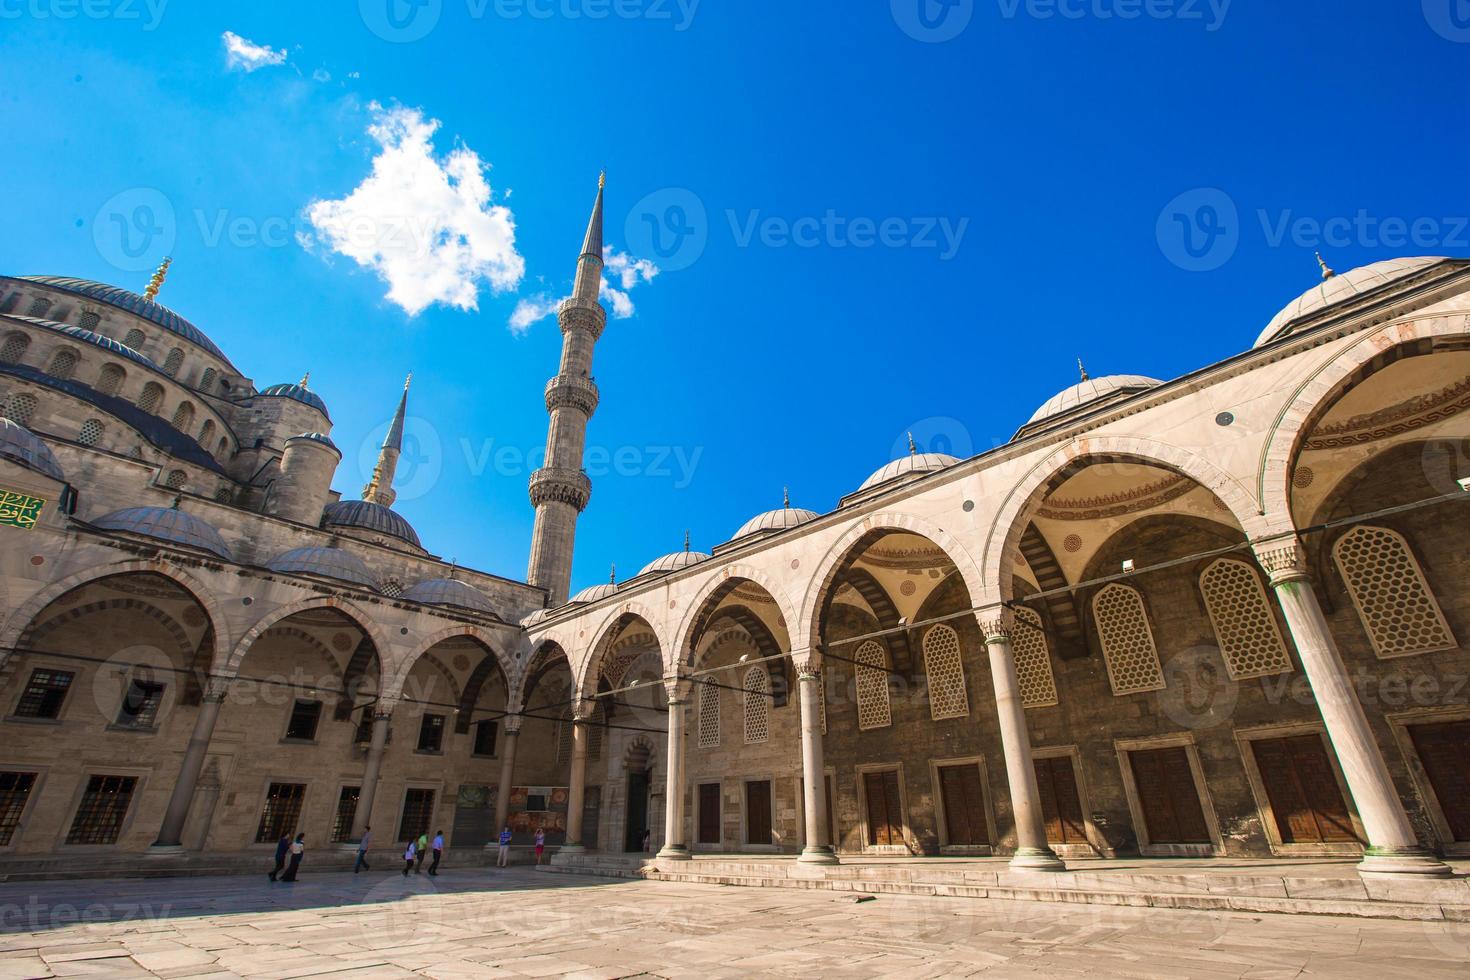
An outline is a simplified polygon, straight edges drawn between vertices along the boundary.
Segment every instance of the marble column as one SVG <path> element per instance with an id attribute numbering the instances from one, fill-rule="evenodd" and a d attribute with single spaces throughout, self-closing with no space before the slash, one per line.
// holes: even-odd
<path id="1" fill-rule="evenodd" d="M 987 645 L 1013 817 L 1017 836 L 1017 849 L 1010 862 L 1011 869 L 1029 871 L 1063 871 L 1065 866 L 1048 845 L 1024 706 L 1021 696 L 1010 637 L 1015 622 L 1011 610 L 1001 607 L 980 614 L 979 623 Z"/>
<path id="2" fill-rule="evenodd" d="M 800 863 L 830 865 L 839 863 L 830 839 L 821 720 L 821 667 L 819 654 L 809 651 L 803 654 L 793 654 L 793 660 L 798 672 L 798 691 L 800 710 L 804 810 L 805 814 L 805 843 L 799 859 Z"/>
<path id="3" fill-rule="evenodd" d="M 1355 803 L 1369 843 L 1358 871 L 1368 875 L 1447 876 L 1452 870 L 1421 846 L 1411 825 L 1327 623 L 1311 581 L 1305 554 L 1299 541 L 1292 539 L 1255 546 L 1256 554 L 1269 577 L 1323 719 L 1327 734 Z"/>
<path id="4" fill-rule="evenodd" d="M 196 722 L 185 752 L 178 777 L 175 782 L 160 830 L 153 847 L 161 849 L 158 853 L 169 853 L 182 849 L 182 835 L 219 714 L 227 692 L 230 678 L 212 677 L 207 680 Z"/>
<path id="5" fill-rule="evenodd" d="M 593 704 L 590 700 L 580 701 L 574 708 L 574 723 L 570 766 L 566 841 L 558 855 L 572 855 L 586 851 L 586 846 L 582 839 L 588 735 L 587 721 L 592 712 Z"/>
<path id="6" fill-rule="evenodd" d="M 685 824 L 685 719 L 691 682 L 677 677 L 665 678 L 665 685 L 668 692 L 667 737 L 667 760 L 665 810 L 665 841 L 657 856 L 662 859 L 680 861 L 691 859 Z"/>
<path id="7" fill-rule="evenodd" d="M 513 714 L 508 712 L 503 719 L 503 731 L 500 744 L 501 758 L 501 766 L 497 790 L 492 841 L 485 845 L 487 849 L 498 848 L 498 835 L 508 824 L 510 798 L 514 780 L 515 760 L 523 718 L 518 714 Z"/>
<path id="8" fill-rule="evenodd" d="M 371 737 L 366 755 L 364 771 L 359 791 L 359 797 L 353 820 L 350 843 L 360 842 L 363 834 L 369 825 L 383 758 L 388 738 L 391 715 L 394 705 L 386 701 L 380 700 L 375 706 Z"/>

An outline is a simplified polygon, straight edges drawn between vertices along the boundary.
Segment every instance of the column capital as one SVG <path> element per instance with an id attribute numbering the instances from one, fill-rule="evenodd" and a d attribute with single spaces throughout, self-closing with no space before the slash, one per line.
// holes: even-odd
<path id="1" fill-rule="evenodd" d="M 686 704 L 691 693 L 694 683 L 692 679 L 676 674 L 663 677 L 663 683 L 668 696 L 668 702 L 670 706 L 678 704 Z"/>
<path id="2" fill-rule="evenodd" d="M 987 644 L 994 643 L 1009 642 L 1014 628 L 1014 612 L 1007 606 L 996 606 L 976 612 L 976 619 Z"/>
<path id="3" fill-rule="evenodd" d="M 1258 560 L 1268 575 L 1273 586 L 1288 582 L 1310 579 L 1310 573 L 1305 551 L 1299 539 L 1293 536 L 1253 544 L 1253 549 Z"/>
<path id="4" fill-rule="evenodd" d="M 574 722 L 581 724 L 587 722 L 594 714 L 597 703 L 596 698 L 579 695 L 572 703 L 571 708 Z"/>
<path id="5" fill-rule="evenodd" d="M 799 676 L 820 676 L 822 664 L 822 650 L 818 645 L 810 648 L 791 651 L 790 656 L 794 666 Z"/>
<path id="6" fill-rule="evenodd" d="M 229 676 L 214 675 L 207 677 L 203 686 L 202 702 L 207 703 L 221 704 L 226 700 L 229 686 L 234 678 Z"/>
<path id="7" fill-rule="evenodd" d="M 374 719 L 383 718 L 387 719 L 391 717 L 398 703 L 398 699 L 391 697 L 380 697 L 373 705 L 373 711 Z"/>
<path id="8" fill-rule="evenodd" d="M 513 712 L 507 709 L 507 712 L 501 719 L 503 729 L 506 736 L 518 736 L 524 723 L 524 719 L 519 713 Z"/>

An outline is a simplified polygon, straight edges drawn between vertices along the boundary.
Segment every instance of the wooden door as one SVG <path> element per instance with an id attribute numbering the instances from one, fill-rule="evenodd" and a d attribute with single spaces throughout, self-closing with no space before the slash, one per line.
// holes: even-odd
<path id="1" fill-rule="evenodd" d="M 1357 840 L 1347 808 L 1321 737 L 1315 734 L 1251 741 L 1251 748 L 1271 805 L 1276 826 L 1283 843 L 1309 843 L 1352 842 Z"/>
<path id="2" fill-rule="evenodd" d="M 1470 841 L 1470 720 L 1448 723 L 1413 725 L 1409 730 L 1420 759 L 1455 841 Z"/>
<path id="3" fill-rule="evenodd" d="M 769 781 L 747 781 L 746 786 L 746 809 L 747 843 L 754 845 L 768 845 L 772 843 L 771 808 L 771 785 Z"/>
<path id="4" fill-rule="evenodd" d="M 644 836 L 648 829 L 648 808 L 650 789 L 649 773 L 645 771 L 628 773 L 627 821 L 625 831 L 625 851 L 630 852 L 638 852 L 643 850 Z"/>
<path id="5" fill-rule="evenodd" d="M 1088 844 L 1073 762 L 1069 755 L 1034 760 L 1047 840 L 1050 844 Z"/>
<path id="6" fill-rule="evenodd" d="M 1131 751 L 1129 757 L 1149 843 L 1156 844 L 1205 844 L 1212 843 L 1191 769 L 1187 752 L 1183 746 L 1159 749 Z"/>
<path id="7" fill-rule="evenodd" d="M 938 767 L 939 781 L 949 845 L 989 845 L 988 828 L 984 810 L 984 802 L 979 765 L 973 763 Z"/>
<path id="8" fill-rule="evenodd" d="M 897 771 L 864 773 L 864 785 L 868 817 L 869 845 L 904 845 L 902 809 L 898 776 Z"/>
<path id="9" fill-rule="evenodd" d="M 721 788 L 719 783 L 707 783 L 698 785 L 698 824 L 697 843 L 716 845 L 721 843 L 722 816 L 721 811 Z"/>

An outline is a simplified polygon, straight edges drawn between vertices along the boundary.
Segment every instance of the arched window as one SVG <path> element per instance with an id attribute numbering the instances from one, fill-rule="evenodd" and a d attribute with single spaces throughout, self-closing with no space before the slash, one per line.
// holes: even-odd
<path id="1" fill-rule="evenodd" d="M 1229 675 L 1236 680 L 1284 673 L 1292 669 L 1291 661 L 1260 578 L 1249 563 L 1237 559 L 1221 558 L 1208 566 L 1200 576 L 1200 587 Z"/>
<path id="2" fill-rule="evenodd" d="M 0 347 L 0 362 L 7 363 L 19 363 L 28 349 L 30 342 L 30 338 L 27 334 L 18 331 L 8 335 Z"/>
<path id="3" fill-rule="evenodd" d="M 1011 644 L 1023 706 L 1027 708 L 1053 706 L 1059 703 L 1044 626 L 1040 615 L 1032 609 L 1022 607 L 1015 610 L 1015 625 L 1011 639 Z"/>
<path id="4" fill-rule="evenodd" d="M 229 448 L 228 439 L 225 437 L 221 437 L 218 444 L 216 453 L 215 454 L 217 458 L 223 458 L 227 455 Z"/>
<path id="5" fill-rule="evenodd" d="M 954 629 L 946 625 L 935 625 L 924 635 L 923 649 L 931 718 L 937 720 L 967 717 L 969 713 L 968 697 L 963 667 L 959 637 Z"/>
<path id="6" fill-rule="evenodd" d="M 1341 536 L 1333 546 L 1333 556 L 1378 657 L 1384 659 L 1456 648 L 1456 641 L 1417 561 L 1403 536 L 1387 527 L 1361 525 Z"/>
<path id="7" fill-rule="evenodd" d="M 47 369 L 47 374 L 60 380 L 69 380 L 73 377 L 78 361 L 78 354 L 70 348 L 62 348 L 54 354 Z"/>
<path id="8" fill-rule="evenodd" d="M 215 422 L 211 419 L 206 419 L 201 428 L 197 440 L 201 446 L 207 446 L 210 441 L 212 441 L 215 430 Z"/>
<path id="9" fill-rule="evenodd" d="M 104 431 L 103 423 L 97 419 L 93 418 L 85 421 L 79 431 L 77 441 L 84 446 L 92 446 L 96 445 Z"/>
<path id="10" fill-rule="evenodd" d="M 178 348 L 172 348 L 169 352 L 163 366 L 165 373 L 172 377 L 176 376 L 182 366 L 184 358 L 184 352 Z"/>
<path id="11" fill-rule="evenodd" d="M 1093 612 L 1104 653 L 1111 685 L 1115 696 L 1163 689 L 1166 685 L 1141 594 L 1132 587 L 1114 583 L 1100 590 L 1092 599 Z"/>
<path id="12" fill-rule="evenodd" d="M 155 414 L 161 406 L 164 396 L 164 389 L 155 382 L 149 382 L 145 386 L 137 404 L 142 411 Z"/>
<path id="13" fill-rule="evenodd" d="M 38 405 L 36 397 L 28 393 L 20 393 L 10 397 L 5 413 L 8 418 L 23 426 L 29 425 Z"/>
<path id="14" fill-rule="evenodd" d="M 217 377 L 217 371 L 213 368 L 206 368 L 201 377 L 199 385 L 200 389 L 207 393 L 212 393 Z"/>
<path id="15" fill-rule="evenodd" d="M 856 693 L 859 730 L 867 730 L 888 727 L 891 723 L 891 706 L 888 676 L 888 659 L 886 649 L 876 641 L 870 640 L 859 646 L 854 657 L 858 664 L 856 668 Z"/>
<path id="16" fill-rule="evenodd" d="M 107 364 L 101 369 L 96 387 L 100 393 L 108 395 L 115 395 L 119 392 L 126 377 L 126 373 L 123 368 L 115 364 Z"/>
<path id="17" fill-rule="evenodd" d="M 574 722 L 571 707 L 566 707 L 562 712 L 557 731 L 557 763 L 561 764 L 570 760 L 572 751 Z"/>
<path id="18" fill-rule="evenodd" d="M 16 308 L 21 297 L 20 292 L 10 292 L 0 303 L 0 313 L 13 313 Z"/>
<path id="19" fill-rule="evenodd" d="M 146 340 L 145 334 L 141 329 L 133 328 L 127 332 L 122 342 L 124 346 L 126 346 L 136 351 L 140 351 Z"/>
<path id="20" fill-rule="evenodd" d="M 40 297 L 32 299 L 27 315 L 36 318 L 45 318 L 52 305 L 52 300 Z"/>
<path id="21" fill-rule="evenodd" d="M 187 481 L 187 474 L 185 471 L 176 469 L 169 472 L 165 481 L 165 486 L 172 489 L 184 489 Z"/>
<path id="22" fill-rule="evenodd" d="M 769 723 L 771 706 L 770 689 L 770 677 L 765 667 L 759 665 L 748 669 L 743 682 L 744 698 L 744 740 L 746 744 L 765 743 L 769 738 Z"/>
<path id="23" fill-rule="evenodd" d="M 720 705 L 719 688 L 711 683 L 698 683 L 697 716 L 698 743 L 701 748 L 718 747 L 720 740 Z"/>
<path id="24" fill-rule="evenodd" d="M 83 329 L 90 331 L 95 332 L 100 324 L 100 314 L 93 311 L 81 311 L 79 318 L 79 326 Z"/>
<path id="25" fill-rule="evenodd" d="M 186 401 L 181 403 L 176 409 L 170 424 L 176 429 L 182 432 L 186 432 L 192 427 L 195 411 L 193 404 Z"/>

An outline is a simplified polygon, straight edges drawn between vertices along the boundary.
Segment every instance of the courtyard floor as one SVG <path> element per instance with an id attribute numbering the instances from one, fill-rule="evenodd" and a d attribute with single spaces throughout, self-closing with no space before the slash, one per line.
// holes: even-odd
<path id="1" fill-rule="evenodd" d="M 0 978 L 67 976 L 199 976 L 300 977 L 329 975 L 455 977 L 735 977 L 739 976 L 918 977 L 983 974 L 994 977 L 1292 978 L 1470 978 L 1470 924 L 1167 910 L 887 896 L 857 902 L 852 895 L 539 874 L 526 868 L 447 870 L 437 878 L 402 875 L 385 865 L 362 875 L 304 870 L 298 884 L 269 884 L 264 875 L 0 884 Z"/>

